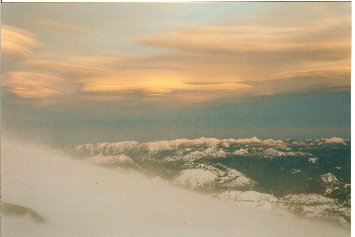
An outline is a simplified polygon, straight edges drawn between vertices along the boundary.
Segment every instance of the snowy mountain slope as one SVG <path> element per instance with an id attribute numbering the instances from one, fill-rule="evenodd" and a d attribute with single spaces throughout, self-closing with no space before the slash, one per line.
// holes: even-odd
<path id="1" fill-rule="evenodd" d="M 136 170 L 149 176 L 158 176 L 178 186 L 223 197 L 237 196 L 229 199 L 239 201 L 244 198 L 240 195 L 270 195 L 277 199 L 277 207 L 289 210 L 293 213 L 316 219 L 321 218 L 333 220 L 346 227 L 350 222 L 350 140 L 340 138 L 306 139 L 293 140 L 289 139 L 281 140 L 267 139 L 263 140 L 255 137 L 243 139 L 229 139 L 203 138 L 191 140 L 185 139 L 179 139 L 168 141 L 158 141 L 139 143 L 134 141 L 110 143 L 86 144 L 63 148 L 65 151 L 78 158 L 86 158 L 106 167 L 121 167 Z M 321 200 L 328 200 L 327 204 L 310 201 L 317 197 Z"/>
<path id="2" fill-rule="evenodd" d="M 202 236 L 206 237 L 223 236 L 273 236 L 278 237 L 285 236 L 296 237 L 300 236 L 309 237 L 320 236 L 329 237 L 338 236 L 350 236 L 350 230 L 319 221 L 302 218 L 286 213 L 282 213 L 257 207 L 252 207 L 245 202 L 231 202 L 214 199 L 208 196 L 178 188 L 168 184 L 165 180 L 158 178 L 151 179 L 134 171 L 128 172 L 124 169 L 119 168 L 111 169 L 95 165 L 91 159 L 74 159 L 66 154 L 41 147 L 37 145 L 30 145 L 2 140 L 2 162 L 1 169 L 3 177 L 2 182 L 2 201 L 11 207 L 12 211 L 7 210 L 1 218 L 1 235 L 10 237 L 15 236 L 57 237 L 66 236 L 163 236 Z M 271 194 L 261 195 L 254 191 L 247 191 L 247 195 L 238 195 L 246 200 L 249 196 L 260 202 L 266 200 Z M 228 170 L 222 170 L 222 166 L 217 169 L 224 171 L 230 177 L 241 176 L 239 172 Z M 209 180 L 216 177 L 200 168 L 201 175 Z M 112 156 L 108 159 L 128 160 L 126 158 Z M 43 221 L 39 223 L 33 220 L 39 218 Z M 278 200 L 275 196 L 272 200 Z M 135 158 L 130 156 L 135 162 Z M 143 170 L 147 168 L 142 166 Z"/>

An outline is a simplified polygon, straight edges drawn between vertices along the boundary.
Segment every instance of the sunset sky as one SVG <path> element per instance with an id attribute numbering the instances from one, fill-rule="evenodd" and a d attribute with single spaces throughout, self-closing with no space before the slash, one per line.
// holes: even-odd
<path id="1" fill-rule="evenodd" d="M 256 136 L 262 138 L 308 138 L 338 136 L 350 138 L 351 3 L 337 2 L 272 3 L 268 2 L 218 2 L 214 3 L 60 3 L 2 3 L 2 32 L 1 36 L 2 62 L 2 127 L 5 133 L 57 145 L 92 142 L 134 140 L 141 141 L 197 137 L 235 138 Z"/>

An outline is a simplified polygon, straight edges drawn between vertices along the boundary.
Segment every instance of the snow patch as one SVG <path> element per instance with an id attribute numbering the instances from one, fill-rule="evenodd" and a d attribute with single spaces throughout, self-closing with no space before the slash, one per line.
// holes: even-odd
<path id="1" fill-rule="evenodd" d="M 298 173 L 302 172 L 301 171 L 301 169 L 293 169 L 291 173 L 293 174 Z"/>
<path id="2" fill-rule="evenodd" d="M 328 173 L 326 174 L 325 174 L 320 177 L 322 182 L 327 183 L 332 183 L 338 181 L 338 180 L 332 173 Z"/>
<path id="3" fill-rule="evenodd" d="M 230 139 L 230 142 L 237 143 L 257 143 L 261 142 L 261 140 L 254 136 L 255 137 L 250 138 L 238 139 Z"/>
<path id="4" fill-rule="evenodd" d="M 269 157 L 277 157 L 284 156 L 287 154 L 284 152 L 280 151 L 273 148 L 270 148 L 265 150 L 265 154 Z"/>
<path id="5" fill-rule="evenodd" d="M 180 172 L 179 176 L 175 179 L 175 183 L 186 188 L 194 190 L 200 188 L 213 188 L 216 179 L 218 178 L 217 175 L 210 171 L 201 169 L 188 169 Z"/>
<path id="6" fill-rule="evenodd" d="M 314 164 L 315 163 L 318 161 L 318 158 L 309 158 L 308 161 Z"/>
<path id="7" fill-rule="evenodd" d="M 324 138 L 324 143 L 340 143 L 344 145 L 346 145 L 345 141 L 347 140 L 341 138 L 335 137 L 331 137 L 333 138 L 325 139 Z"/>
<path id="8" fill-rule="evenodd" d="M 220 183 L 225 187 L 231 187 L 236 188 L 245 187 L 249 187 L 255 185 L 256 183 L 255 181 L 247 177 L 237 170 L 228 168 L 224 176 L 219 178 L 220 179 L 219 183 Z"/>
<path id="9" fill-rule="evenodd" d="M 248 154 L 248 150 L 241 148 L 243 149 L 241 149 L 234 151 L 234 153 L 232 154 L 239 155 L 243 155 Z"/>

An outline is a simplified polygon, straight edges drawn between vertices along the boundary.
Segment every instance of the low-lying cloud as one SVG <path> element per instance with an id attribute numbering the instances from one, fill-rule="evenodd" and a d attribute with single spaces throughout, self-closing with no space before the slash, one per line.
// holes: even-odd
<path id="1" fill-rule="evenodd" d="M 116 235 L 125 236 L 233 236 L 237 234 L 243 236 L 348 236 L 349 232 L 345 229 L 320 222 L 316 222 L 287 215 L 278 215 L 272 211 L 264 210 L 240 203 L 218 200 L 202 195 L 175 188 L 158 179 L 147 178 L 135 173 L 127 173 L 120 169 L 113 169 L 101 168 L 82 160 L 75 160 L 65 155 L 36 144 L 21 143 L 16 140 L 9 140 L 3 137 L 1 145 L 2 159 L 2 201 L 16 205 L 15 212 L 26 212 L 37 213 L 46 221 L 40 224 L 21 215 L 2 215 L 1 234 L 5 236 L 23 236 L 29 233 L 33 236 L 110 236 Z"/>

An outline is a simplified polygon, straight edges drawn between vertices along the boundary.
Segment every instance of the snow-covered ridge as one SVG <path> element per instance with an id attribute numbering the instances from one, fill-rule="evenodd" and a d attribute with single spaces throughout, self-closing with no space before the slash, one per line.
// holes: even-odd
<path id="1" fill-rule="evenodd" d="M 325 143 L 340 143 L 346 145 L 345 141 L 347 140 L 341 138 L 335 137 L 331 137 L 333 138 L 325 139 L 322 141 Z"/>
<path id="2" fill-rule="evenodd" d="M 175 183 L 177 184 L 188 188 L 194 190 L 200 187 L 203 188 L 212 189 L 215 183 L 215 180 L 219 177 L 212 172 L 207 170 L 201 169 L 188 169 L 180 172 L 179 176 L 175 179 Z"/>
<path id="3" fill-rule="evenodd" d="M 199 145 L 205 145 L 211 147 L 215 147 L 219 145 L 223 147 L 229 147 L 230 144 L 246 144 L 255 143 L 264 145 L 268 146 L 285 147 L 285 144 L 283 140 L 278 140 L 270 139 L 262 140 L 255 137 L 243 139 L 221 139 L 201 137 L 202 138 L 192 140 L 186 139 L 164 140 L 141 143 L 134 141 L 128 141 L 113 143 L 84 144 L 75 146 L 74 149 L 79 152 L 85 150 L 89 151 L 100 150 L 104 150 L 104 149 L 116 151 L 122 151 L 126 149 L 138 148 L 143 149 L 145 148 L 151 152 L 155 152 L 164 150 L 168 150 L 177 148 L 182 145 L 189 147 Z"/>
<path id="4" fill-rule="evenodd" d="M 175 179 L 175 183 L 179 185 L 193 190 L 198 189 L 212 189 L 216 185 L 220 187 L 229 188 L 241 188 L 245 187 L 250 188 L 254 186 L 257 182 L 247 177 L 238 170 L 232 169 L 220 164 L 217 165 L 221 168 L 217 168 L 211 165 L 203 164 L 187 163 L 184 167 L 185 169 L 180 172 Z"/>
<path id="5" fill-rule="evenodd" d="M 343 190 L 350 189 L 351 185 L 349 184 L 344 183 L 340 181 L 339 181 L 337 177 L 331 173 L 326 173 L 328 174 L 321 175 L 320 178 L 322 185 L 325 189 L 324 194 L 326 195 L 330 195 L 336 192 L 342 191 Z"/>
<path id="6" fill-rule="evenodd" d="M 63 148 L 75 157 L 85 158 L 100 166 L 112 168 L 118 167 L 137 171 L 150 176 L 157 176 L 166 179 L 168 183 L 191 190 L 200 191 L 217 197 L 269 208 L 282 208 L 312 218 L 321 218 L 333 220 L 346 226 L 350 223 L 350 173 L 350 139 L 334 138 L 285 140 L 252 138 L 240 139 L 220 139 L 203 137 L 198 139 L 183 139 L 156 141 L 141 143 L 134 141 L 111 143 L 86 144 Z"/>
<path id="7" fill-rule="evenodd" d="M 149 152 L 150 155 L 163 151 L 178 149 L 184 147 L 187 149 L 191 148 L 202 147 L 213 149 L 219 147 L 218 152 L 221 154 L 215 156 L 221 156 L 224 150 L 228 149 L 231 145 L 238 145 L 240 146 L 239 150 L 235 150 L 233 154 L 242 155 L 249 153 L 247 147 L 251 145 L 256 146 L 261 146 L 266 147 L 266 155 L 273 156 L 289 156 L 306 155 L 301 152 L 293 152 L 291 146 L 297 146 L 331 144 L 346 145 L 349 140 L 335 137 L 331 138 L 315 139 L 302 139 L 290 142 L 289 139 L 282 140 L 268 139 L 263 140 L 255 137 L 239 139 L 221 139 L 201 137 L 201 138 L 189 140 L 190 139 L 181 139 L 154 141 L 141 143 L 134 141 L 128 141 L 113 143 L 107 143 L 87 144 L 77 145 L 72 148 L 78 154 L 93 156 L 100 154 L 116 154 L 125 152 L 127 150 L 132 150 L 134 149 Z M 204 153 L 209 154 L 211 150 L 205 149 Z M 196 155 L 202 155 L 197 152 Z"/>
<path id="8" fill-rule="evenodd" d="M 311 155 L 308 153 L 302 152 L 298 152 L 280 151 L 273 148 L 269 148 L 265 150 L 266 157 L 269 158 L 277 157 L 290 156 L 302 156 Z"/>

